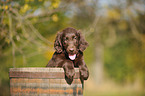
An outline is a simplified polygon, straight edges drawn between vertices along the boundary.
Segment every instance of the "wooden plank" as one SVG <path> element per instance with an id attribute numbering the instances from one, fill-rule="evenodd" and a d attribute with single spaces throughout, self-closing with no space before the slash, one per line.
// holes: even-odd
<path id="1" fill-rule="evenodd" d="M 54 78 L 52 79 L 59 78 L 63 78 L 61 79 L 65 78 L 64 72 L 62 68 L 46 68 L 45 70 L 45 67 L 43 71 L 42 69 L 44 68 L 36 68 L 38 69 L 32 68 L 27 68 L 29 69 L 25 68 L 10 68 L 9 75 L 10 78 L 14 77 L 21 78 Z M 75 69 L 76 71 L 74 78 L 79 78 L 79 75 L 78 68 Z"/>
<path id="2" fill-rule="evenodd" d="M 35 93 L 40 94 L 38 93 L 49 94 L 74 94 L 72 93 L 78 94 L 82 94 L 82 89 L 80 88 L 72 89 L 66 88 L 68 89 L 43 89 L 35 88 L 37 89 L 32 88 L 28 88 L 24 89 L 20 88 L 11 88 L 11 92 L 14 94 L 15 93 Z"/>
<path id="3" fill-rule="evenodd" d="M 65 80 L 66 79 L 25 79 L 25 77 L 23 81 L 23 78 L 17 79 L 13 78 L 15 79 L 11 79 L 10 87 L 11 86 L 12 87 L 16 87 L 16 88 L 20 86 L 22 87 L 20 88 L 39 88 L 39 87 L 43 89 L 56 88 L 73 88 L 77 87 L 82 88 L 82 85 L 79 79 L 74 79 L 71 85 L 67 84 Z"/>
<path id="4" fill-rule="evenodd" d="M 12 78 L 12 77 L 15 78 L 13 77 L 20 78 L 53 78 L 53 79 L 57 78 L 64 79 L 65 77 L 64 73 L 54 72 L 46 72 L 48 73 L 44 72 L 17 72 L 13 71 L 13 72 L 10 71 L 9 73 L 9 77 Z M 74 77 L 75 78 L 79 78 L 79 73 L 76 73 Z"/>
<path id="5" fill-rule="evenodd" d="M 64 72 L 63 68 L 55 68 L 49 67 L 51 68 L 45 67 L 47 68 L 42 68 L 38 67 L 40 68 L 36 67 L 30 67 L 26 68 L 10 68 L 9 71 L 15 71 L 28 72 Z M 79 68 L 75 68 L 75 72 L 79 72 Z"/>
<path id="6" fill-rule="evenodd" d="M 39 96 L 37 95 L 46 96 L 83 96 L 83 91 L 82 84 L 79 78 L 79 68 L 75 69 L 75 76 L 71 84 L 68 84 L 65 79 L 63 68 L 28 68 L 11 68 L 9 72 L 10 82 L 10 88 L 11 96 Z"/>

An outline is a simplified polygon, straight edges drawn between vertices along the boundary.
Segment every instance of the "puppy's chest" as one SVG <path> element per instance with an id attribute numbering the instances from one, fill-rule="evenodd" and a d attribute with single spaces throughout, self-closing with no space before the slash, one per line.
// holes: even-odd
<path id="1" fill-rule="evenodd" d="M 72 61 L 74 65 L 74 67 L 78 67 L 79 65 L 79 61 L 82 59 L 78 58 L 77 58 L 73 61 Z"/>
<path id="2" fill-rule="evenodd" d="M 78 65 L 78 62 L 74 62 L 76 61 L 73 62 L 75 68 L 76 67 L 77 69 Z"/>

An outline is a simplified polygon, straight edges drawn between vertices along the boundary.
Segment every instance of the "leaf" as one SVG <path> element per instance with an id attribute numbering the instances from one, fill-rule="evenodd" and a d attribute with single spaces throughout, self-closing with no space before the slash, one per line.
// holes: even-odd
<path id="1" fill-rule="evenodd" d="M 39 2 L 42 2 L 44 0 L 39 0 Z"/>
<path id="2" fill-rule="evenodd" d="M 54 8 L 58 8 L 60 3 L 60 0 L 54 0 L 56 1 L 52 2 L 52 7 Z"/>
<path id="3" fill-rule="evenodd" d="M 4 5 L 4 9 L 7 10 L 8 8 L 7 4 L 5 7 Z"/>
<path id="4" fill-rule="evenodd" d="M 52 19 L 55 23 L 56 22 L 58 21 L 58 17 L 57 14 L 53 14 L 55 15 L 52 15 Z"/>
<path id="5" fill-rule="evenodd" d="M 108 18 L 117 20 L 120 19 L 120 13 L 115 10 L 108 10 L 107 15 L 108 13 Z"/>
<path id="6" fill-rule="evenodd" d="M 25 4 L 21 9 L 20 11 L 23 13 L 25 13 L 29 8 L 30 10 L 30 6 L 27 4 Z"/>
<path id="7" fill-rule="evenodd" d="M 10 39 L 9 38 L 5 38 L 5 42 L 9 44 L 10 44 Z"/>
<path id="8" fill-rule="evenodd" d="M 30 0 L 25 0 L 26 3 L 30 2 L 28 1 Z"/>

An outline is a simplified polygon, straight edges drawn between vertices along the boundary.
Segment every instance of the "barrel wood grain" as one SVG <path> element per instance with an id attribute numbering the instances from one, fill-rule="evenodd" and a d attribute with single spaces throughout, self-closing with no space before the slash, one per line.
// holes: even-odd
<path id="1" fill-rule="evenodd" d="M 64 72 L 62 68 L 10 68 L 9 72 L 10 82 L 10 88 L 11 96 L 83 96 L 83 89 L 82 87 L 83 85 L 79 78 L 79 69 L 77 68 L 75 68 L 75 77 L 71 85 L 67 84 L 67 83 L 65 79 Z"/>

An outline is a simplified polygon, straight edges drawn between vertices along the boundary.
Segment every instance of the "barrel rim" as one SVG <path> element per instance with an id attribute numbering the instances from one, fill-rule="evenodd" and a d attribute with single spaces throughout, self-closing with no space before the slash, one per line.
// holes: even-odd
<path id="1" fill-rule="evenodd" d="M 55 79 L 59 78 L 60 79 L 64 79 L 65 77 L 64 71 L 63 68 L 42 68 L 38 67 L 40 68 L 36 67 L 27 67 L 29 68 L 25 67 L 27 68 L 10 68 L 9 71 L 9 77 L 12 78 L 51 78 Z M 74 79 L 76 79 L 80 77 L 79 74 L 79 68 L 75 68 L 75 74 Z"/>
<path id="2" fill-rule="evenodd" d="M 39 67 L 24 67 L 22 68 L 9 68 L 9 73 L 11 71 L 15 71 L 28 72 L 64 72 L 63 68 L 55 68 L 57 67 L 53 68 L 51 68 L 45 67 L 47 68 Z M 74 68 L 75 70 L 75 72 L 79 72 L 79 68 Z"/>

